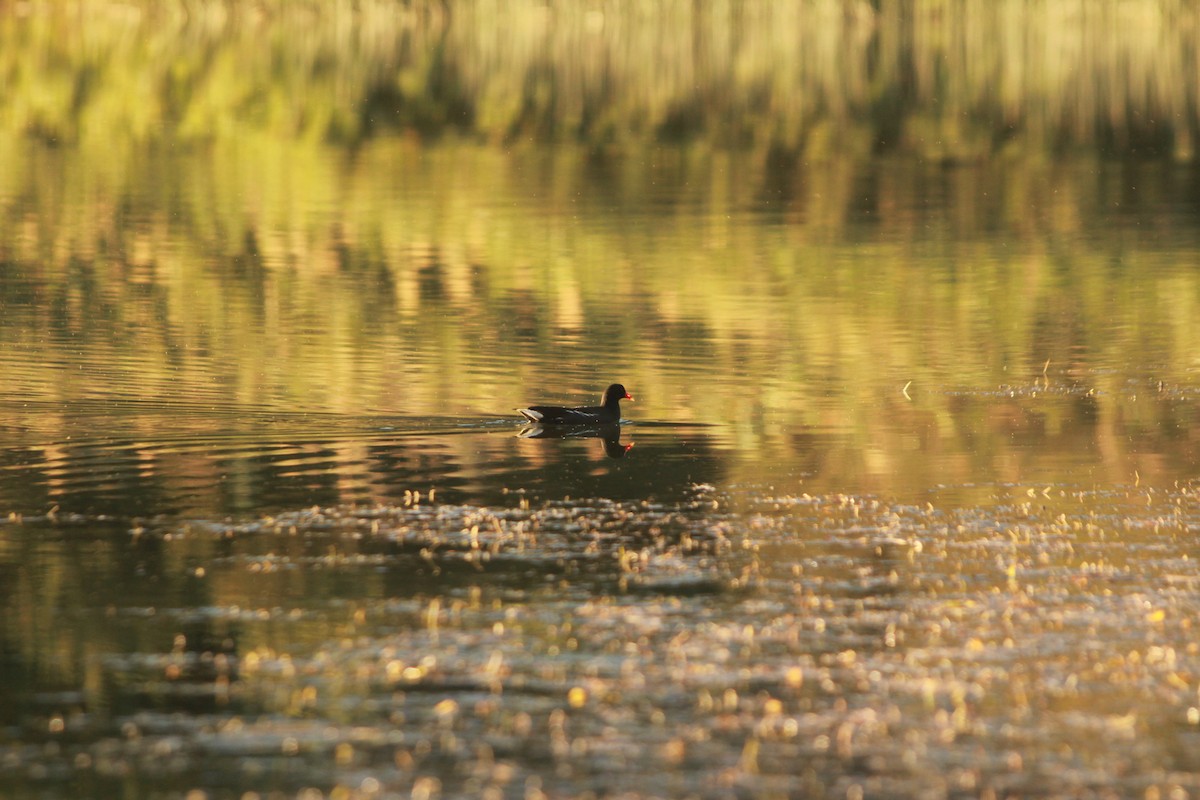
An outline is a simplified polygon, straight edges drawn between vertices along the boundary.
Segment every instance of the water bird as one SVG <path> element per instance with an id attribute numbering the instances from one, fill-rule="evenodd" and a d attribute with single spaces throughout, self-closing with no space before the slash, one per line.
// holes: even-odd
<path id="1" fill-rule="evenodd" d="M 552 406 L 533 406 L 516 409 L 527 421 L 541 425 L 591 425 L 614 424 L 620 421 L 620 399 L 634 400 L 622 384 L 615 383 L 608 386 L 602 394 L 600 405 L 568 408 Z"/>

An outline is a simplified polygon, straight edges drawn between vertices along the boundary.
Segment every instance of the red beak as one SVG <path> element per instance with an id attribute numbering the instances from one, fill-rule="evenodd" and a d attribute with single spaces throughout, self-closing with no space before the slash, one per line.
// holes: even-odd
<path id="1" fill-rule="evenodd" d="M 624 398 L 630 400 L 634 400 L 633 396 L 627 392 Z"/>

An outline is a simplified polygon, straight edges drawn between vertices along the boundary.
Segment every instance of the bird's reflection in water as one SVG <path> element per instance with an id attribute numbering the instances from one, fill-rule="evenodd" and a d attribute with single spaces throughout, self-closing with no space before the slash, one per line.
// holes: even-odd
<path id="1" fill-rule="evenodd" d="M 546 426 L 534 424 L 525 426 L 518 434 L 518 438 L 543 438 L 566 439 L 593 438 L 601 438 L 606 456 L 610 458 L 623 458 L 635 443 L 624 444 L 620 443 L 620 425 L 616 424 L 577 426 L 573 425 Z"/>

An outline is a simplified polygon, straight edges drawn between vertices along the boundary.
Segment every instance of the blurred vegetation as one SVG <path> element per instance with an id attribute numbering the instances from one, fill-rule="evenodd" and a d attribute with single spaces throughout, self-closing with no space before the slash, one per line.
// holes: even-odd
<path id="1" fill-rule="evenodd" d="M 980 159 L 1000 152 L 1053 153 L 1079 149 L 1164 154 L 1190 161 L 1200 120 L 1200 9 L 1182 0 L 1069 2 L 1065 0 L 1011 0 L 947 3 L 940 0 L 805 0 L 801 2 L 587 2 L 337 2 L 91 2 L 53 0 L 0 5 L 0 134 L 110 148 L 113 141 L 201 143 L 259 137 L 355 144 L 385 132 L 407 132 L 424 138 L 453 132 L 495 142 L 570 141 L 597 147 L 684 141 L 818 159 L 832 152 L 904 152 L 937 159 Z"/>

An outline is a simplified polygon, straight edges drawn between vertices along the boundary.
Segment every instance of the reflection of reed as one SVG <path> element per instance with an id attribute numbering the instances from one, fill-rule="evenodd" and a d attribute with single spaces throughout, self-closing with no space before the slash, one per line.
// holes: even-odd
<path id="1" fill-rule="evenodd" d="M 927 157 L 974 158 L 1010 147 L 1014 138 L 1041 152 L 1068 145 L 1173 152 L 1184 159 L 1192 157 L 1200 103 L 1196 56 L 1200 11 L 1179 0 L 1140 3 L 1013 0 L 991 3 L 812 0 L 795 3 L 600 3 L 550 6 L 534 1 L 455 3 L 449 16 L 440 3 L 416 3 L 402 11 L 377 0 L 343 5 L 191 3 L 184 15 L 181 4 L 89 4 L 84 20 L 42 4 L 0 26 L 0 73 L 17 77 L 0 100 L 0 123 L 11 136 L 31 133 L 55 140 L 176 135 L 189 139 L 237 140 L 251 130 L 345 141 L 395 127 L 430 134 L 463 128 L 497 141 L 517 137 L 610 142 L 700 140 L 711 144 L 779 148 L 812 156 L 835 150 L 901 149 Z"/>
<path id="2" fill-rule="evenodd" d="M 78 401 L 184 403 L 230 415 L 260 410 L 505 416 L 518 386 L 557 385 L 567 394 L 591 392 L 598 375 L 623 374 L 654 390 L 637 409 L 642 419 L 737 421 L 740 451 L 764 459 L 786 453 L 793 433 L 814 429 L 849 432 L 861 454 L 886 442 L 875 462 L 896 465 L 911 459 L 903 440 L 884 436 L 880 427 L 913 411 L 893 404 L 910 380 L 918 408 L 944 426 L 956 426 L 955 400 L 939 389 L 990 390 L 1001 384 L 1040 381 L 1047 360 L 1057 385 L 1094 387 L 1106 441 L 1120 441 L 1122 419 L 1164 420 L 1171 407 L 1125 383 L 1151 358 L 1159 381 L 1192 387 L 1200 277 L 1178 266 L 1192 239 L 1192 216 L 1160 212 L 1180 206 L 1176 173 L 1165 167 L 1101 169 L 1091 160 L 1050 164 L 1034 160 L 927 170 L 902 160 L 866 165 L 847 158 L 774 172 L 754 162 L 660 150 L 652 173 L 619 159 L 597 161 L 578 148 L 509 156 L 487 146 L 419 147 L 384 139 L 362 147 L 352 173 L 335 178 L 325 158 L 302 147 L 163 159 L 128 176 L 129 187 L 87 185 L 91 161 L 68 150 L 31 173 L 18 225 L 0 218 L 0 238 L 11 257 L 0 283 L 0 359 L 8 398 L 22 404 L 1 422 L 28 428 L 27 442 L 59 441 L 87 427 L 45 408 Z M 162 180 L 193 193 L 169 225 L 158 197 L 143 194 Z M 787 189 L 760 217 L 747 214 L 769 187 Z M 872 210 L 868 236 L 854 215 L 864 201 Z M 311 206 L 285 200 L 298 184 Z M 153 427 L 128 431 L 131 440 L 158 435 Z M 1136 197 L 1110 196 L 1128 183 L 1138 187 Z M 652 190 L 677 203 L 646 203 Z"/>

